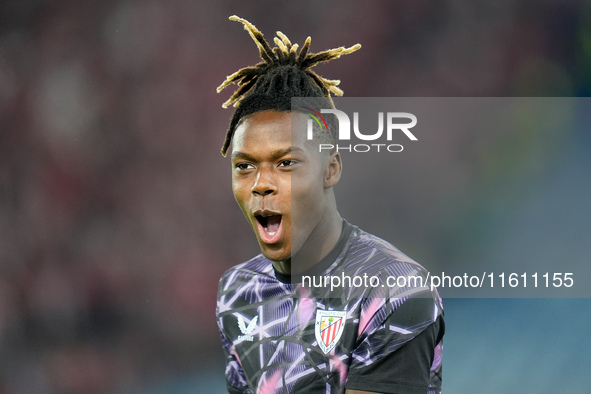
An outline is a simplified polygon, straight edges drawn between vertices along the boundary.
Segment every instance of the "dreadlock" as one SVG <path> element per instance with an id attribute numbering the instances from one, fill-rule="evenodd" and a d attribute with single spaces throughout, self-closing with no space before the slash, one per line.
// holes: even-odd
<path id="1" fill-rule="evenodd" d="M 298 54 L 298 44 L 292 44 L 288 38 L 282 32 L 278 31 L 274 41 L 277 47 L 271 48 L 261 32 L 251 23 L 234 15 L 228 19 L 241 22 L 258 47 L 262 61 L 254 66 L 245 67 L 230 75 L 224 81 L 217 89 L 217 93 L 236 81 L 238 88 L 233 94 L 221 107 L 226 108 L 232 104 L 236 109 L 231 119 L 221 151 L 222 155 L 226 156 L 236 127 L 241 118 L 256 112 L 271 109 L 282 111 L 291 111 L 291 97 L 304 97 L 325 98 L 325 105 L 335 108 L 330 95 L 343 96 L 343 91 L 337 87 L 341 81 L 325 79 L 309 69 L 322 62 L 327 62 L 358 50 L 362 45 L 357 44 L 349 48 L 341 47 L 317 53 L 309 53 L 311 38 L 307 37 L 303 46 Z"/>

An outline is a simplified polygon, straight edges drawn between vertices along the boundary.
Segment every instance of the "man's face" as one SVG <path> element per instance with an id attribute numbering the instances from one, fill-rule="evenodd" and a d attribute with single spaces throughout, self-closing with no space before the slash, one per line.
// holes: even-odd
<path id="1" fill-rule="evenodd" d="M 232 185 L 235 198 L 242 211 L 255 233 L 263 255 L 274 261 L 284 261 L 296 254 L 322 219 L 326 205 L 323 179 L 326 168 L 326 156 L 315 152 L 305 139 L 305 115 L 284 111 L 280 112 L 268 110 L 245 116 L 235 131 L 232 144 Z M 292 136 L 292 119 L 294 124 L 294 132 Z"/>

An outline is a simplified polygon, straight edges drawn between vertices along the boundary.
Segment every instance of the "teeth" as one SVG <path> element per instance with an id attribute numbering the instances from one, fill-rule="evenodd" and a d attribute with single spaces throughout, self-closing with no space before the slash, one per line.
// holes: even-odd
<path id="1" fill-rule="evenodd" d="M 273 235 L 276 233 L 275 231 L 271 232 L 269 232 L 267 227 L 265 225 L 264 229 L 268 234 L 272 236 Z"/>

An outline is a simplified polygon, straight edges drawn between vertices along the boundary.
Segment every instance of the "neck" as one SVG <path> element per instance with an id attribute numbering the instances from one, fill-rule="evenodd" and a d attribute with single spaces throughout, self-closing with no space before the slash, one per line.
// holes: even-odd
<path id="1" fill-rule="evenodd" d="M 326 219 L 321 221 L 318 225 L 312 232 L 305 243 L 296 254 L 288 259 L 281 261 L 274 261 L 273 264 L 276 270 L 286 275 L 299 274 L 309 269 L 318 263 L 331 252 L 337 243 L 341 234 L 343 224 L 342 219 L 336 208 L 336 203 L 330 208 Z M 295 262 L 292 268 L 292 261 L 296 261 Z"/>

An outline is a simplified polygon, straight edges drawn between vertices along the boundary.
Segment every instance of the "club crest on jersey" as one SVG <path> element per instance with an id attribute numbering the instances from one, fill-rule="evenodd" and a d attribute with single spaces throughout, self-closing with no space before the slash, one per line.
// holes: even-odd
<path id="1" fill-rule="evenodd" d="M 249 335 L 254 329 L 256 326 L 258 318 L 258 315 L 253 318 L 248 325 L 247 327 L 245 323 L 245 322 L 242 317 L 243 316 L 238 315 L 238 326 L 243 335 L 239 335 L 237 338 L 238 340 L 249 341 L 253 341 L 254 337 L 251 335 Z"/>
<path id="2" fill-rule="evenodd" d="M 346 317 L 346 311 L 328 311 L 318 310 L 316 313 L 315 332 L 315 336 L 321 350 L 327 355 L 336 345 L 343 333 Z"/>

